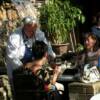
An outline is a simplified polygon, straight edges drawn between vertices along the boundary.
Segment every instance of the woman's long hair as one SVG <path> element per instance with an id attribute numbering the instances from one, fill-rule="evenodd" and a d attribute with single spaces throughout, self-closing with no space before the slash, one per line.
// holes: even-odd
<path id="1" fill-rule="evenodd" d="M 93 48 L 93 51 L 97 51 L 99 47 L 98 44 L 98 39 L 96 35 L 95 35 L 91 32 L 90 32 L 86 34 L 85 37 L 84 41 L 86 41 L 86 38 L 87 40 L 90 36 L 93 40 L 97 41 L 96 42 Z M 85 49 L 86 51 L 86 48 Z"/>

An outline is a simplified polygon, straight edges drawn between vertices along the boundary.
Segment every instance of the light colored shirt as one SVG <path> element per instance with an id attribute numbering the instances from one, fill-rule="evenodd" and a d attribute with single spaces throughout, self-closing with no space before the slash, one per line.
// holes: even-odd
<path id="1" fill-rule="evenodd" d="M 100 100 L 100 94 L 97 94 L 93 96 L 90 100 Z"/>

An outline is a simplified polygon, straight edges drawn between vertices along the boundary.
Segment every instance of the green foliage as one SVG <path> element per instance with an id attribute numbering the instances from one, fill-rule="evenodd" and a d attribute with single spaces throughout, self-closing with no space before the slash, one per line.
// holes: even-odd
<path id="1" fill-rule="evenodd" d="M 48 2 L 42 5 L 42 7 L 40 9 L 40 21 L 42 29 L 48 32 L 49 33 L 49 37 L 51 40 L 51 42 L 56 43 L 66 43 L 68 41 L 69 35 L 68 33 L 70 32 L 72 28 L 74 28 L 77 24 L 77 22 L 79 22 L 83 23 L 85 20 L 84 16 L 82 14 L 81 10 L 79 8 L 75 7 L 71 4 L 70 0 L 64 0 L 66 1 L 58 0 L 48 0 Z"/>
<path id="2" fill-rule="evenodd" d="M 78 43 L 77 44 L 75 48 L 75 51 L 78 53 L 84 50 L 84 46 L 82 44 Z"/>

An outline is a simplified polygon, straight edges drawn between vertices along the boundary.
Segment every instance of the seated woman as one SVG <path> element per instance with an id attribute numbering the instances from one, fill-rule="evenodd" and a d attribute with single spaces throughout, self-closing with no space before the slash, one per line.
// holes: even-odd
<path id="1" fill-rule="evenodd" d="M 13 74 L 14 85 L 15 91 L 18 91 L 18 88 L 24 90 L 27 88 L 27 89 L 43 91 L 48 92 L 52 90 L 54 91 L 57 90 L 64 90 L 64 88 L 62 84 L 56 82 L 57 79 L 60 72 L 59 66 L 58 68 L 56 65 L 55 69 L 53 69 L 50 67 L 49 66 L 45 67 L 44 65 L 47 61 L 48 54 L 47 51 L 48 50 L 47 46 L 44 42 L 40 41 L 37 41 L 33 44 L 32 49 L 33 57 L 32 61 L 28 62 L 29 63 L 24 64 L 24 67 L 22 67 L 14 71 Z M 20 74 L 24 74 L 23 79 L 19 77 L 18 76 L 22 75 Z M 30 81 L 30 85 L 29 83 Z"/>
<path id="2" fill-rule="evenodd" d="M 97 38 L 94 34 L 90 33 L 88 33 L 87 35 L 86 33 L 84 44 L 85 48 L 83 52 L 82 58 L 82 62 L 80 63 L 85 64 L 89 64 L 93 66 L 98 66 L 98 62 L 100 54 L 100 48 L 98 46 L 98 42 Z"/>
<path id="3" fill-rule="evenodd" d="M 94 34 L 90 33 L 88 33 L 87 35 L 86 33 L 84 44 L 85 48 L 82 54 L 82 58 L 80 62 L 80 67 L 81 65 L 80 72 L 80 76 L 81 74 L 80 78 L 82 82 L 89 83 L 98 81 L 100 77 L 98 69 L 98 66 L 100 66 L 100 60 L 99 62 L 100 54 L 100 49 L 98 47 L 98 42 L 97 38 Z"/>

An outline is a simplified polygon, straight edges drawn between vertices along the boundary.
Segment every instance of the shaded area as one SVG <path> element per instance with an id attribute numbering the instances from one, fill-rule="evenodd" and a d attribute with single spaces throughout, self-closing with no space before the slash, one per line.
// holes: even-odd
<path id="1" fill-rule="evenodd" d="M 80 6 L 82 11 L 83 11 L 83 13 L 85 16 L 86 20 L 84 24 L 81 24 L 76 27 L 76 32 L 77 42 L 79 42 L 83 44 L 83 35 L 87 32 L 89 32 L 91 27 L 95 24 L 95 19 L 94 19 L 96 14 L 99 12 L 100 12 L 100 7 L 99 3 L 100 5 L 100 0 L 72 0 L 74 3 L 75 4 Z"/>

